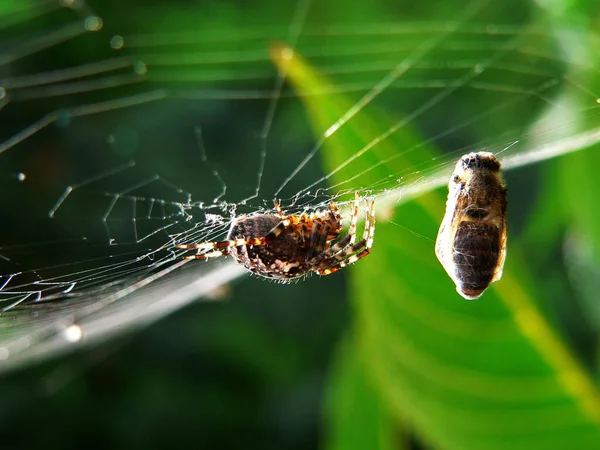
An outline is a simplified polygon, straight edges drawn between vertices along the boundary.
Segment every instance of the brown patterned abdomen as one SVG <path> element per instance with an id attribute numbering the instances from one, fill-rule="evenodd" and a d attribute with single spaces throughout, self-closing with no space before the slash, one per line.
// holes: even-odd
<path id="1" fill-rule="evenodd" d="M 231 248 L 231 255 L 243 266 L 250 271 L 264 277 L 279 280 L 287 280 L 297 278 L 306 274 L 310 269 L 309 261 L 312 256 L 312 250 L 308 240 L 303 241 L 303 235 L 298 232 L 286 232 L 278 235 L 264 245 L 244 245 Z M 276 226 L 281 222 L 281 217 L 277 215 L 267 215 L 251 216 L 237 220 L 233 225 L 228 235 L 227 240 L 246 239 L 254 237 L 265 237 Z"/>

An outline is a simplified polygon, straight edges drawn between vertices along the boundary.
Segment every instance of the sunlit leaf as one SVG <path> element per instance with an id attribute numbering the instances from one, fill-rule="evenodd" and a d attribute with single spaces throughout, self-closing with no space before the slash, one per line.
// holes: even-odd
<path id="1" fill-rule="evenodd" d="M 596 448 L 600 446 L 600 397 L 593 381 L 538 308 L 538 292 L 526 258 L 517 242 L 510 244 L 504 277 L 478 301 L 466 302 L 455 293 L 453 286 L 434 256 L 433 240 L 443 213 L 445 192 L 438 190 L 391 211 L 377 211 L 379 215 L 394 220 L 378 222 L 374 247 L 370 257 L 351 268 L 351 289 L 355 312 L 357 351 L 365 362 L 367 375 L 374 380 L 380 398 L 388 402 L 399 418 L 408 418 L 423 440 L 443 449 L 499 449 Z M 349 167 L 343 165 L 352 158 L 352 171 L 359 172 L 371 169 L 373 162 L 356 150 L 393 126 L 373 109 L 361 111 L 339 130 L 321 151 L 326 173 L 334 187 L 352 175 Z M 327 82 L 297 56 L 285 61 L 285 67 L 297 91 L 305 95 L 304 100 L 318 136 L 330 127 L 355 101 L 336 96 L 307 96 L 307 92 L 327 88 Z M 419 141 L 414 131 L 403 126 L 391 139 L 373 147 L 373 151 L 399 152 L 403 147 L 393 147 L 398 140 Z M 401 164 L 411 164 L 410 160 L 399 157 L 394 160 L 399 166 L 387 168 L 389 174 L 401 170 Z M 422 235 L 418 237 L 397 224 L 406 226 Z M 341 143 L 342 136 L 350 136 L 347 141 Z"/>

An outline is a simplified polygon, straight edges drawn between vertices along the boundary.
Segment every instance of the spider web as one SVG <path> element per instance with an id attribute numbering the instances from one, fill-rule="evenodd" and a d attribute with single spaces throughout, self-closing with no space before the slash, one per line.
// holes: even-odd
<path id="1" fill-rule="evenodd" d="M 445 183 L 456 158 L 471 150 L 501 151 L 505 168 L 516 167 L 590 145 L 599 139 L 594 123 L 599 101 L 589 81 L 577 79 L 578 71 L 591 71 L 585 53 L 565 50 L 533 16 L 544 12 L 517 1 L 510 15 L 486 0 L 475 0 L 458 7 L 439 2 L 439 14 L 399 7 L 393 12 L 375 4 L 368 14 L 358 15 L 348 5 L 319 5 L 303 0 L 281 7 L 267 0 L 252 11 L 239 3 L 234 14 L 214 5 L 123 6 L 121 2 L 27 1 L 0 11 L 0 116 L 0 170 L 4 216 L 0 248 L 0 368 L 8 368 L 148 323 L 199 298 L 212 299 L 216 290 L 246 273 L 228 259 L 189 264 L 175 244 L 223 239 L 233 216 L 270 210 L 276 197 L 286 211 L 294 213 L 326 207 L 333 199 L 344 207 L 356 190 L 389 205 Z M 382 110 L 390 120 L 384 131 L 353 150 L 353 156 L 330 172 L 323 172 L 320 163 L 329 143 L 348 128 L 348 123 Z M 328 91 L 319 87 L 300 96 L 285 71 L 274 66 L 268 50 L 283 42 L 329 80 Z M 350 98 L 349 106 L 322 130 L 313 129 L 303 100 L 311 97 Z M 376 150 L 407 128 L 420 129 L 417 143 L 384 156 Z M 530 123 L 514 121 L 515 111 L 530 111 Z M 415 164 L 405 167 L 398 164 L 400 156 L 411 154 Z M 435 158 L 423 149 L 433 146 L 446 152 Z M 564 98 L 579 98 L 576 109 L 562 103 Z M 377 160 L 365 170 L 364 157 Z M 593 124 L 581 130 L 581 117 Z M 136 17 L 134 27 L 122 17 Z M 582 37 L 570 34 L 571 43 Z"/>

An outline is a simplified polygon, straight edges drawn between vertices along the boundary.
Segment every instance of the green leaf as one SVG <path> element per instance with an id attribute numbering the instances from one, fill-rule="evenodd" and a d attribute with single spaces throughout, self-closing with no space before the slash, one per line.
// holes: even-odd
<path id="1" fill-rule="evenodd" d="M 560 193 L 557 198 L 564 210 L 564 215 L 567 229 L 566 238 L 562 248 L 574 298 L 569 306 L 573 308 L 580 307 L 586 322 L 596 330 L 600 329 L 600 293 L 598 289 L 600 285 L 600 211 L 598 207 L 600 203 L 600 192 L 596 164 L 600 164 L 600 147 L 596 146 L 588 151 L 570 155 L 561 161 L 559 175 L 556 179 L 556 183 L 559 187 Z M 583 324 L 579 323 L 579 329 L 583 328 Z"/>
<path id="2" fill-rule="evenodd" d="M 452 284 L 434 260 L 432 245 L 424 240 L 414 240 L 407 245 L 396 228 L 383 224 L 378 227 L 378 245 L 367 262 L 353 269 L 351 282 L 356 310 L 356 326 L 361 348 L 386 397 L 391 399 L 398 415 L 412 417 L 414 426 L 422 437 L 442 448 L 468 448 L 487 449 L 516 448 L 595 448 L 600 445 L 598 393 L 591 380 L 539 313 L 531 296 L 526 264 L 516 248 L 512 248 L 503 279 L 478 302 L 465 302 L 454 293 Z M 398 214 L 424 215 L 416 205 L 405 205 Z"/>
<path id="3" fill-rule="evenodd" d="M 547 186 L 554 191 L 551 199 L 562 214 L 563 241 L 561 249 L 570 282 L 569 287 L 571 294 L 567 307 L 573 310 L 580 308 L 582 319 L 576 321 L 570 320 L 572 327 L 581 334 L 585 333 L 590 325 L 596 333 L 600 328 L 600 221 L 600 190 L 598 186 L 598 169 L 600 162 L 600 145 L 594 145 L 587 151 L 566 156 L 555 165 L 551 182 Z M 598 2 L 587 0 L 572 1 L 554 0 L 547 5 L 553 26 L 556 30 L 557 40 L 569 51 L 564 54 L 574 63 L 569 68 L 568 79 L 575 87 L 586 86 L 564 93 L 559 104 L 554 105 L 548 116 L 548 122 L 552 121 L 553 116 L 559 119 L 554 124 L 559 131 L 576 133 L 597 127 L 598 120 L 595 111 L 600 84 L 597 74 L 600 63 L 597 52 L 598 39 L 593 18 L 600 13 Z M 567 114 L 574 119 L 564 124 L 561 119 Z M 589 111 L 591 114 L 578 114 L 578 111 Z M 546 218 L 548 214 L 539 215 Z"/>
<path id="4" fill-rule="evenodd" d="M 354 307 L 357 359 L 364 362 L 367 376 L 375 380 L 377 396 L 372 402 L 389 404 L 397 419 L 407 418 L 422 440 L 441 449 L 497 449 L 600 448 L 600 396 L 594 382 L 537 306 L 540 300 L 525 248 L 518 239 L 509 240 L 508 258 L 503 277 L 478 301 L 466 302 L 455 293 L 453 285 L 435 258 L 433 240 L 442 217 L 446 192 L 437 190 L 391 210 L 376 213 L 392 221 L 378 220 L 373 250 L 369 257 L 350 268 L 351 297 Z M 398 121 L 372 107 L 361 110 L 327 141 L 321 152 L 325 169 L 333 186 L 343 186 L 355 173 L 372 175 L 367 184 L 372 185 L 399 171 L 406 171 L 429 159 L 433 149 L 429 148 L 406 154 L 402 150 L 424 140 L 410 126 L 413 120 L 363 154 L 365 145 Z M 309 91 L 331 90 L 327 80 L 296 56 L 283 64 L 281 58 L 275 58 L 285 70 L 305 103 L 318 137 L 354 103 L 339 93 L 336 97 L 307 95 Z M 374 167 L 382 172 L 371 170 L 379 160 L 393 156 L 394 167 Z M 423 236 L 418 237 L 396 224 L 405 224 Z M 336 406 L 344 408 L 338 392 Z M 336 434 L 341 442 L 343 433 Z"/>

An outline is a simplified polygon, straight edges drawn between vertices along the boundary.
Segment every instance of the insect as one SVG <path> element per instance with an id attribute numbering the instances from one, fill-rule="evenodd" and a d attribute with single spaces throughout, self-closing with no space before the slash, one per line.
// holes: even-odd
<path id="1" fill-rule="evenodd" d="M 449 193 L 446 205 L 446 212 L 439 230 L 436 243 L 436 256 L 456 286 L 458 293 L 466 299 L 478 299 L 490 284 L 501 278 L 506 254 L 507 232 L 506 221 L 507 193 L 501 174 L 501 165 L 492 153 L 480 152 L 465 155 L 459 159 L 449 183 Z"/>
<path id="2" fill-rule="evenodd" d="M 329 275 L 352 263 L 368 255 L 373 243 L 375 224 L 374 201 L 365 200 L 365 226 L 362 239 L 356 243 L 356 231 L 359 212 L 359 196 L 358 191 L 351 205 L 352 214 L 348 233 L 344 238 L 339 239 L 342 228 L 342 216 L 336 204 L 331 202 L 328 210 L 321 210 L 310 214 L 286 215 L 275 200 L 275 213 L 243 215 L 233 220 L 226 240 L 218 242 L 204 242 L 197 244 L 176 246 L 182 249 L 196 249 L 199 253 L 185 257 L 187 259 L 200 259 L 225 255 L 230 255 L 241 265 L 251 272 L 259 276 L 285 282 L 316 272 L 321 275 Z"/>

